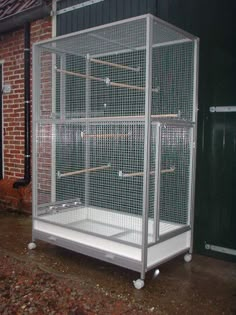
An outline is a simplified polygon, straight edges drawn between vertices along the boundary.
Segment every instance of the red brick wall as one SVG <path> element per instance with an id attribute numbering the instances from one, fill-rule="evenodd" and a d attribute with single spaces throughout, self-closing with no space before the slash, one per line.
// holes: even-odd
<path id="1" fill-rule="evenodd" d="M 11 187 L 11 183 L 24 176 L 24 30 L 23 28 L 16 31 L 2 35 L 0 38 L 0 60 L 3 61 L 3 80 L 4 84 L 10 84 L 12 89 L 11 93 L 3 95 L 3 116 L 4 138 L 4 179 L 0 184 L 0 202 L 5 202 L 8 195 L 3 187 Z M 49 17 L 32 23 L 31 24 L 31 44 L 41 40 L 51 38 L 51 33 L 52 29 L 51 24 L 51 18 Z M 12 203 L 12 208 L 19 208 L 16 201 Z M 9 191 L 9 194 L 15 196 L 15 193 Z M 29 195 L 30 193 L 29 188 L 26 189 Z M 32 198 L 28 196 L 25 198 L 29 200 Z M 11 209 L 11 202 L 8 204 Z"/>

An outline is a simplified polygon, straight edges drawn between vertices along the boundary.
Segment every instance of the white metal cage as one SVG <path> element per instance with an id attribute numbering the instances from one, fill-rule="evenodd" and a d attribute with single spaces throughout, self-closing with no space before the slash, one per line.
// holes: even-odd
<path id="1" fill-rule="evenodd" d="M 150 15 L 142 16 L 63 36 L 34 45 L 33 60 L 34 77 L 33 140 L 33 240 L 40 239 L 107 261 L 138 271 L 144 281 L 146 271 L 183 252 L 192 251 L 192 239 L 196 130 L 198 39 Z"/>

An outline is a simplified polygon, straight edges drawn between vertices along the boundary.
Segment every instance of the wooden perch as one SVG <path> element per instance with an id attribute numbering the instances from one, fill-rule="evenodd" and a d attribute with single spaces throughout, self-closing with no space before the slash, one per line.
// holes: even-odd
<path id="1" fill-rule="evenodd" d="M 140 71 L 140 67 L 135 68 L 133 67 L 128 66 L 120 64 L 113 63 L 106 61 L 98 59 L 93 58 L 89 58 L 89 60 L 95 63 L 99 64 L 108 65 L 112 67 L 116 67 L 116 68 L 128 70 L 136 72 Z"/>
<path id="2" fill-rule="evenodd" d="M 62 73 L 70 75 L 79 77 L 87 79 L 96 80 L 96 81 L 105 82 L 104 79 L 96 77 L 89 75 L 84 74 L 77 72 L 76 73 L 74 72 L 69 71 L 61 69 L 56 68 L 56 71 Z"/>
<path id="3" fill-rule="evenodd" d="M 145 91 L 146 89 L 146 87 L 139 87 L 141 86 L 128 85 L 128 84 L 113 82 L 108 83 L 112 86 L 123 88 L 126 88 L 134 90 Z M 159 92 L 159 88 L 154 88 L 153 87 L 152 92 L 156 92 L 157 94 Z"/>
<path id="4" fill-rule="evenodd" d="M 58 178 L 65 177 L 69 176 L 82 174 L 85 173 L 98 171 L 107 169 L 111 168 L 111 166 L 109 163 L 108 165 L 100 166 L 99 167 L 87 168 L 80 170 L 71 172 L 63 173 L 61 174 L 59 170 L 57 174 Z"/>
<path id="5" fill-rule="evenodd" d="M 111 86 L 122 88 L 126 88 L 134 90 L 145 91 L 146 89 L 146 87 L 142 87 L 133 85 L 126 84 L 124 83 L 112 82 L 109 78 L 105 78 L 105 79 L 89 75 L 84 74 L 77 72 L 73 72 L 61 69 L 56 68 L 56 71 L 62 73 L 79 77 L 87 79 L 96 80 L 94 81 L 104 82 L 106 85 Z M 152 89 L 152 91 L 157 93 L 159 92 L 159 88 L 156 88 Z"/>
<path id="6" fill-rule="evenodd" d="M 169 169 L 165 169 L 161 170 L 161 174 L 172 173 L 175 171 L 175 167 L 170 167 Z"/>
<path id="7" fill-rule="evenodd" d="M 124 173 L 121 171 L 119 171 L 119 176 L 122 177 L 130 177 L 143 176 L 144 174 L 144 172 L 140 172 L 128 173 Z M 161 170 L 161 174 L 172 173 L 176 170 L 175 169 L 174 167 L 170 167 L 172 168 L 166 169 Z M 150 171 L 150 175 L 154 175 L 155 173 L 155 171 Z"/>

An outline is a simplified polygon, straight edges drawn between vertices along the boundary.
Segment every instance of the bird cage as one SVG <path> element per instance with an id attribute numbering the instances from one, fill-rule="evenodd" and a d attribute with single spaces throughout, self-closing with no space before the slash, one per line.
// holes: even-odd
<path id="1" fill-rule="evenodd" d="M 33 50 L 33 77 L 34 83 L 33 106 L 33 241 L 28 248 L 36 247 L 34 241 L 38 239 L 51 243 L 139 272 L 141 277 L 133 283 L 137 289 L 144 286 L 145 272 L 184 252 L 186 261 L 191 261 L 194 198 L 197 95 L 198 39 L 183 31 L 149 14 L 77 32 L 35 44 Z"/>

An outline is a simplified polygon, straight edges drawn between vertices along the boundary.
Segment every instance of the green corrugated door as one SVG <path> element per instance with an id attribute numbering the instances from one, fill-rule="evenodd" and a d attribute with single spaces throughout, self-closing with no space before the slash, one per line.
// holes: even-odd
<path id="1" fill-rule="evenodd" d="M 205 191 L 201 196 L 203 200 L 201 210 L 196 215 L 196 225 L 197 227 L 195 241 L 196 246 L 199 251 L 208 255 L 236 261 L 236 112 L 209 112 L 208 118 L 205 127 L 205 131 L 206 135 L 204 144 L 205 148 L 205 166 L 201 175 Z"/>
<path id="2" fill-rule="evenodd" d="M 157 0 L 99 0 L 95 1 L 87 0 L 62 0 L 57 2 L 57 9 L 58 13 L 57 18 L 57 36 L 93 27 L 109 23 L 128 18 L 148 13 L 155 15 L 157 14 Z"/>
<path id="3" fill-rule="evenodd" d="M 195 232 L 194 247 L 195 252 L 211 255 L 227 259 L 235 260 L 236 256 L 205 249 L 205 243 L 235 250 L 236 246 L 236 193 L 235 189 L 236 175 L 236 156 L 235 152 L 236 140 L 235 134 L 236 126 L 236 113 L 209 113 L 209 107 L 215 105 L 219 106 L 236 105 L 235 75 L 236 71 L 236 48 L 235 41 L 236 25 L 235 21 L 236 0 L 224 1 L 216 0 L 209 5 L 204 1 L 194 0 L 190 1 L 176 0 L 158 0 L 158 16 L 163 19 L 199 37 L 200 41 L 199 86 L 199 104 L 198 123 L 197 156 L 195 223 L 194 228 Z"/>

